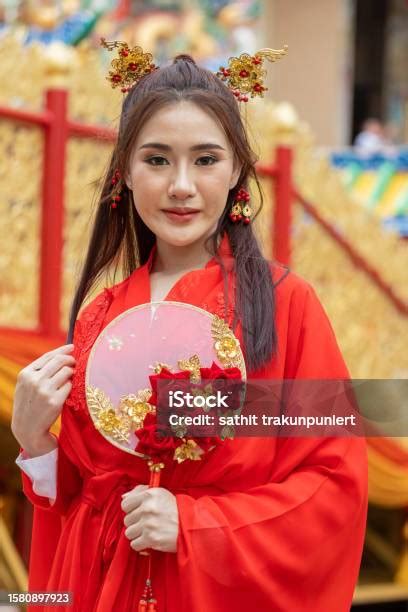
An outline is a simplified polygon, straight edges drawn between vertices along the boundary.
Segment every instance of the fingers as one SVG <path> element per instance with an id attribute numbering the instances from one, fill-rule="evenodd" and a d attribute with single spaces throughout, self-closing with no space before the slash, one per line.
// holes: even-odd
<path id="1" fill-rule="evenodd" d="M 136 551 L 141 551 L 146 549 L 149 548 L 149 544 L 146 537 L 143 534 L 138 537 L 132 540 L 130 543 L 131 548 Z"/>
<path id="2" fill-rule="evenodd" d="M 72 377 L 74 372 L 74 368 L 69 366 L 64 366 L 52 376 L 49 381 L 50 389 L 58 390 L 62 386 L 66 384 Z"/>
<path id="3" fill-rule="evenodd" d="M 121 503 L 121 507 L 124 512 L 128 513 L 134 510 L 139 507 L 145 498 L 145 493 L 150 488 L 146 485 L 137 485 L 133 490 L 129 492 L 124 495 Z"/>
<path id="4" fill-rule="evenodd" d="M 54 392 L 54 396 L 56 403 L 62 407 L 72 388 L 72 384 L 71 381 L 67 381 L 67 382 Z"/>
<path id="5" fill-rule="evenodd" d="M 74 348 L 74 344 L 67 344 L 69 345 L 64 345 L 57 348 L 44 354 L 27 366 L 28 368 L 33 370 L 37 370 L 44 367 L 44 365 L 48 362 L 56 355 L 62 354 L 68 355 L 72 352 Z"/>
<path id="6" fill-rule="evenodd" d="M 146 549 L 148 546 L 146 538 L 143 534 L 142 526 L 140 522 L 141 514 L 141 510 L 140 508 L 126 515 L 124 519 L 124 523 L 126 527 L 124 534 L 127 539 L 130 540 L 130 547 L 137 551 Z"/>
<path id="7" fill-rule="evenodd" d="M 177 552 L 177 540 L 179 528 L 176 498 L 168 491 L 160 487 L 149 488 L 145 485 L 140 485 L 125 495 L 122 501 L 122 509 L 127 509 L 127 513 L 124 519 L 125 530 L 124 535 L 130 542 L 130 548 L 140 552 L 149 548 L 166 552 Z M 169 504 L 167 499 L 171 495 L 173 506 Z M 132 509 L 134 505 L 138 506 Z"/>
<path id="8" fill-rule="evenodd" d="M 44 447 L 43 442 L 49 434 L 49 429 L 59 416 L 63 406 L 72 388 L 71 380 L 75 360 L 71 353 L 74 345 L 65 345 L 44 354 L 19 372 L 14 397 L 12 423 L 12 432 L 22 447 L 26 449 L 32 448 L 31 455 L 36 456 L 38 449 Z"/>
<path id="9" fill-rule="evenodd" d="M 134 510 L 126 515 L 124 519 L 124 525 L 127 527 L 133 525 L 139 521 L 142 515 L 142 510 L 140 506 L 135 510 Z"/>
<path id="10" fill-rule="evenodd" d="M 56 354 L 42 367 L 38 373 L 38 379 L 46 379 L 54 377 L 58 373 L 66 366 L 71 368 L 75 365 L 76 361 L 72 355 Z"/>
<path id="11" fill-rule="evenodd" d="M 137 524 L 128 526 L 124 533 L 126 538 L 132 541 L 133 540 L 142 536 L 143 532 L 142 528 L 140 525 Z"/>

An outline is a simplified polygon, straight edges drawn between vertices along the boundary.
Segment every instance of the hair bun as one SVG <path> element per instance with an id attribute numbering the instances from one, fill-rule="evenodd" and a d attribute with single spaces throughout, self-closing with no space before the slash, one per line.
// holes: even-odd
<path id="1" fill-rule="evenodd" d="M 174 57 L 173 63 L 175 63 L 178 61 L 183 61 L 191 63 L 195 65 L 196 65 L 196 63 L 192 56 L 188 54 L 178 54 L 178 55 Z"/>

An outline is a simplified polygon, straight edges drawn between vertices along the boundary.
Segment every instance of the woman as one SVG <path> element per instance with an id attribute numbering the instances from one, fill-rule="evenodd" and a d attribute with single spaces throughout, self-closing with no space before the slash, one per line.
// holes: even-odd
<path id="1" fill-rule="evenodd" d="M 136 553 L 148 547 L 157 550 L 152 574 L 159 612 L 283 611 L 344 612 L 349 609 L 359 569 L 365 529 L 367 502 L 365 444 L 359 438 L 245 438 L 227 440 L 201 462 L 186 462 L 163 474 L 161 487 L 147 490 L 147 463 L 110 445 L 95 429 L 85 406 L 84 375 L 89 352 L 99 332 L 123 310 L 154 300 L 171 300 L 191 303 L 225 318 L 241 341 L 248 377 L 270 379 L 343 379 L 349 377 L 329 321 L 311 286 L 279 264 L 264 260 L 250 225 L 230 216 L 237 198 L 254 174 L 255 156 L 250 148 L 234 94 L 215 74 L 197 66 L 189 56 L 181 55 L 169 66 L 148 74 L 134 86 L 124 100 L 118 138 L 105 179 L 89 249 L 71 313 L 70 334 L 74 342 L 41 356 L 20 373 L 15 398 L 12 429 L 23 450 L 18 462 L 31 476 L 23 474 L 24 491 L 35 507 L 30 577 L 30 589 L 74 592 L 73 611 L 135 611 L 141 594 L 144 558 Z M 80 308 L 94 281 L 107 267 L 120 261 L 124 264 L 125 280 L 98 295 L 77 317 Z M 62 427 L 58 440 L 48 432 L 62 408 Z"/>

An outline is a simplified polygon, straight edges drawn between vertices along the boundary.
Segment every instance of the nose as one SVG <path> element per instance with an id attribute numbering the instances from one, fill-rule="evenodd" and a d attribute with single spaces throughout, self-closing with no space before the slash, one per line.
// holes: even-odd
<path id="1" fill-rule="evenodd" d="M 174 173 L 171 177 L 168 190 L 168 194 L 171 199 L 184 200 L 188 198 L 196 196 L 196 189 L 194 179 L 192 172 L 188 170 L 187 164 L 178 164 L 175 168 Z"/>

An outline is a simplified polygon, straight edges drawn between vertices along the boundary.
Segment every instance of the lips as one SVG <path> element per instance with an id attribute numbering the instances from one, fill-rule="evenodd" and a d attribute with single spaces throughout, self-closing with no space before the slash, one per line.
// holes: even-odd
<path id="1" fill-rule="evenodd" d="M 184 215 L 201 212 L 199 210 L 187 207 L 182 207 L 184 208 L 177 208 L 165 209 L 162 211 L 179 215 Z"/>
<path id="2" fill-rule="evenodd" d="M 196 209 L 188 208 L 181 208 L 164 209 L 163 212 L 168 220 L 175 224 L 183 224 L 181 225 L 189 224 L 201 211 Z"/>

